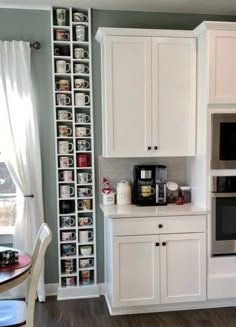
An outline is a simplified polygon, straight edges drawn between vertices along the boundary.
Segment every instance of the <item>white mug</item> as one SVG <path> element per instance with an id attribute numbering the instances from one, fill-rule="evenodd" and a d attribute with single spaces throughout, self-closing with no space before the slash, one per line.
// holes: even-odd
<path id="1" fill-rule="evenodd" d="M 80 124 L 89 123 L 90 121 L 90 116 L 84 113 L 76 113 L 76 123 L 82 123 Z"/>
<path id="2" fill-rule="evenodd" d="M 76 236 L 75 232 L 71 231 L 64 232 L 64 230 L 61 234 L 61 237 L 62 241 L 73 240 L 77 237 Z"/>
<path id="3" fill-rule="evenodd" d="M 72 129 L 69 127 L 65 125 L 59 125 L 58 128 L 58 136 L 61 137 L 67 137 L 72 135 Z"/>
<path id="4" fill-rule="evenodd" d="M 67 168 L 73 165 L 73 159 L 69 157 L 60 157 L 59 160 L 59 167 L 62 168 Z"/>
<path id="5" fill-rule="evenodd" d="M 85 197 L 92 196 L 92 190 L 89 188 L 78 188 L 78 197 Z"/>
<path id="6" fill-rule="evenodd" d="M 85 127 L 76 127 L 75 129 L 75 133 L 76 137 L 83 137 L 90 136 L 91 134 L 91 130 L 89 128 Z"/>
<path id="7" fill-rule="evenodd" d="M 89 86 L 89 82 L 87 80 L 81 79 L 75 79 L 74 82 L 75 88 L 88 88 Z"/>
<path id="8" fill-rule="evenodd" d="M 61 219 L 61 227 L 70 227 L 75 225 L 75 219 L 73 217 L 67 216 L 62 216 Z"/>
<path id="9" fill-rule="evenodd" d="M 77 147 L 78 151 L 85 151 L 89 150 L 91 146 L 89 142 L 85 140 L 77 140 Z"/>
<path id="10" fill-rule="evenodd" d="M 90 98 L 87 94 L 83 93 L 75 93 L 75 105 L 78 106 L 84 106 L 89 104 L 90 102 Z"/>
<path id="11" fill-rule="evenodd" d="M 63 73 L 61 74 L 65 73 L 70 72 L 71 67 L 70 63 L 65 61 L 66 60 L 57 60 L 56 63 L 56 72 L 59 73 Z"/>
<path id="12" fill-rule="evenodd" d="M 66 10 L 62 8 L 58 8 L 57 10 L 56 8 L 56 15 L 57 25 L 62 26 L 64 26 L 66 21 Z"/>
<path id="13" fill-rule="evenodd" d="M 77 74 L 85 74 L 89 73 L 89 69 L 88 66 L 84 65 L 85 64 L 80 64 L 76 63 L 74 66 L 74 73 Z"/>
<path id="14" fill-rule="evenodd" d="M 82 172 L 83 173 L 79 172 L 77 175 L 78 184 L 86 184 L 92 181 L 92 176 L 91 174 Z"/>
<path id="15" fill-rule="evenodd" d="M 84 231 L 79 231 L 79 242 L 81 243 L 85 243 L 91 241 L 93 238 L 93 232 L 88 230 L 82 230 Z"/>
<path id="16" fill-rule="evenodd" d="M 78 41 L 85 41 L 85 26 L 81 25 L 76 25 L 75 29 L 76 39 Z"/>
<path id="17" fill-rule="evenodd" d="M 60 185 L 60 197 L 63 198 L 68 198 L 74 195 L 74 188 L 72 186 L 68 185 Z"/>
<path id="18" fill-rule="evenodd" d="M 73 15 L 73 21 L 76 22 L 88 22 L 88 17 L 82 13 L 80 12 L 74 12 Z"/>
<path id="19" fill-rule="evenodd" d="M 69 97 L 65 94 L 57 94 L 57 105 L 64 106 L 69 105 L 70 103 L 70 97 Z"/>
<path id="20" fill-rule="evenodd" d="M 80 268 L 84 268 L 93 266 L 94 262 L 94 260 L 90 258 L 91 259 L 81 259 L 79 260 Z"/>
<path id="21" fill-rule="evenodd" d="M 92 218 L 88 217 L 79 217 L 78 222 L 79 222 L 79 226 L 84 226 L 92 224 L 93 222 Z"/>
<path id="22" fill-rule="evenodd" d="M 88 51 L 87 51 L 82 48 L 74 48 L 74 58 L 77 59 L 87 59 L 89 58 L 89 54 Z"/>
<path id="23" fill-rule="evenodd" d="M 59 179 L 64 181 L 69 182 L 73 181 L 73 175 L 71 170 L 67 170 L 59 172 Z"/>
<path id="24" fill-rule="evenodd" d="M 67 154 L 73 151 L 73 144 L 67 141 L 60 141 L 58 142 L 59 148 L 59 154 Z"/>
<path id="25" fill-rule="evenodd" d="M 72 116 L 72 113 L 67 111 L 68 110 L 59 110 L 57 111 L 58 115 L 58 120 L 71 120 Z"/>

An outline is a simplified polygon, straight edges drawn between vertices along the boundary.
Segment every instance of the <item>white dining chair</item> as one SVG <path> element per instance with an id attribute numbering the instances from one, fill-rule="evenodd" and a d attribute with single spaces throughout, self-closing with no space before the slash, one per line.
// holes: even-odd
<path id="1" fill-rule="evenodd" d="M 52 238 L 52 234 L 50 229 L 46 223 L 43 223 L 41 226 L 37 236 L 33 252 L 32 259 L 32 264 L 31 271 L 29 277 L 28 284 L 27 301 L 14 300 L 0 301 L 0 326 L 3 327 L 17 326 L 34 327 L 34 311 L 36 295 L 37 288 L 45 253 L 50 242 Z"/>

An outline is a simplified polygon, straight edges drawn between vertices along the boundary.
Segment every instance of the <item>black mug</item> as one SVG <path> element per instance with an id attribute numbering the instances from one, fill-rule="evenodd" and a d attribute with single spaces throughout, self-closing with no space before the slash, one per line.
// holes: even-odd
<path id="1" fill-rule="evenodd" d="M 69 56 L 70 54 L 70 49 L 67 47 L 55 47 L 54 50 L 54 55 L 57 56 Z"/>

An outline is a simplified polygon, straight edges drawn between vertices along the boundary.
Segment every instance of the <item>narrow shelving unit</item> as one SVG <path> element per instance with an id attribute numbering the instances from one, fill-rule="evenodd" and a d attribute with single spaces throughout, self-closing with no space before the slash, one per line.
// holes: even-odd
<path id="1" fill-rule="evenodd" d="M 96 250 L 95 190 L 93 120 L 92 67 L 91 36 L 91 10 L 72 7 L 52 7 L 51 12 L 52 63 L 53 71 L 54 109 L 57 182 L 58 257 L 59 280 L 58 299 L 65 299 L 98 296 Z"/>

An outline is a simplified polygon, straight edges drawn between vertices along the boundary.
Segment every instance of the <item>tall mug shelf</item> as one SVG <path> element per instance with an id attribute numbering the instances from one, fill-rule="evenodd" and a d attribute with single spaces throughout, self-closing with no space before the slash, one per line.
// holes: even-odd
<path id="1" fill-rule="evenodd" d="M 86 296 L 98 296 L 97 278 L 96 245 L 95 189 L 94 162 L 93 113 L 92 74 L 91 29 L 91 10 L 72 7 L 52 7 L 51 12 L 52 64 L 53 70 L 54 105 L 56 152 L 57 188 L 58 260 L 59 276 L 58 299 L 74 298 Z"/>

